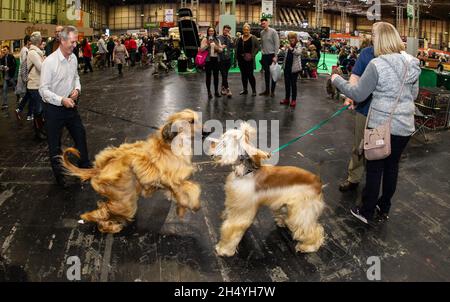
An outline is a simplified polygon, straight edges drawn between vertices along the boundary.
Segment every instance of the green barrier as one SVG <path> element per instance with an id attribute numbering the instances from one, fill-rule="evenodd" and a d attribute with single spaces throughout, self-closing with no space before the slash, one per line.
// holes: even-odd
<path id="1" fill-rule="evenodd" d="M 436 71 L 432 69 L 422 68 L 422 71 L 419 80 L 419 87 L 436 87 L 437 85 L 437 75 Z"/>

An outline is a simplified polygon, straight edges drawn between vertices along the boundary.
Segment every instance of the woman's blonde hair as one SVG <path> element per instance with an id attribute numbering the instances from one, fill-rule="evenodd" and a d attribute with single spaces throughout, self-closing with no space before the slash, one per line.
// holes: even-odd
<path id="1" fill-rule="evenodd" d="M 373 25 L 373 35 L 372 39 L 374 47 L 374 53 L 376 57 L 383 55 L 395 53 L 399 53 L 405 50 L 403 42 L 398 32 L 395 27 L 391 24 L 386 22 L 378 22 Z"/>
<path id="2" fill-rule="evenodd" d="M 289 32 L 288 35 L 288 39 L 295 38 L 298 42 L 298 37 L 296 33 L 294 32 Z"/>
<path id="3" fill-rule="evenodd" d="M 246 22 L 243 26 L 243 30 L 245 28 L 249 28 L 247 29 L 251 30 L 251 28 L 249 24 L 247 23 Z"/>

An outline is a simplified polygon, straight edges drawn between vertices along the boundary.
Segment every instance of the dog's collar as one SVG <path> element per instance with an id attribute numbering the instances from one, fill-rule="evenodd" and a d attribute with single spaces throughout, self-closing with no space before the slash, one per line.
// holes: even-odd
<path id="1" fill-rule="evenodd" d="M 246 155 L 241 155 L 239 156 L 240 164 L 243 164 L 246 170 L 245 171 L 242 176 L 245 176 L 257 170 L 257 168 L 256 168 L 251 160 L 250 156 L 246 153 L 244 154 Z"/>

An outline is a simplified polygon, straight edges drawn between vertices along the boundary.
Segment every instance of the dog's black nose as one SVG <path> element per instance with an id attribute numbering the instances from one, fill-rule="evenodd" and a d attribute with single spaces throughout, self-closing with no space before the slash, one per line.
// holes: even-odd
<path id="1" fill-rule="evenodd" d="M 205 139 L 213 132 L 209 131 L 202 130 L 202 139 Z"/>

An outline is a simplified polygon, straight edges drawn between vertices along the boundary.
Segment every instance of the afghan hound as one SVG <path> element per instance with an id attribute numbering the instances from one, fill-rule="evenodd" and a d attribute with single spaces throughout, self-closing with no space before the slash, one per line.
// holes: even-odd
<path id="1" fill-rule="evenodd" d="M 295 249 L 300 252 L 316 252 L 324 242 L 324 229 L 317 221 L 324 208 L 321 179 L 316 175 L 303 169 L 290 166 L 276 166 L 264 165 L 260 163 L 271 155 L 258 149 L 251 144 L 251 138 L 257 133 L 248 123 L 242 123 L 239 129 L 232 129 L 223 134 L 219 140 L 211 142 L 209 151 L 216 162 L 222 165 L 233 165 L 233 171 L 228 175 L 225 186 L 226 198 L 223 216 L 224 221 L 221 227 L 220 241 L 216 246 L 216 252 L 221 256 L 233 256 L 239 243 L 245 232 L 249 228 L 261 206 L 267 206 L 273 211 L 276 224 L 281 227 L 288 227 L 297 243 Z"/>
<path id="2" fill-rule="evenodd" d="M 192 138 L 197 131 L 201 131 L 201 126 L 197 125 L 198 115 L 193 111 L 187 109 L 169 116 L 166 124 L 144 141 L 138 141 L 134 143 L 125 143 L 117 147 L 108 147 L 96 155 L 93 169 L 82 169 L 75 166 L 69 161 L 69 153 L 79 157 L 79 151 L 73 148 L 66 149 L 61 157 L 61 162 L 68 175 L 77 176 L 83 181 L 89 180 L 94 190 L 108 200 L 98 201 L 98 209 L 82 214 L 81 218 L 86 221 L 97 222 L 100 232 L 113 233 L 120 232 L 127 222 L 132 221 L 137 209 L 137 203 L 139 196 L 150 197 L 152 193 L 160 189 L 165 190 L 169 198 L 176 202 L 178 216 L 182 218 L 187 209 L 195 211 L 200 208 L 200 186 L 196 183 L 189 180 L 195 169 L 191 162 L 192 156 Z"/>
<path id="3" fill-rule="evenodd" d="M 333 85 L 330 78 L 329 80 L 328 78 L 326 85 L 326 89 L 327 93 L 331 99 L 333 99 L 337 98 L 339 94 L 339 90 Z M 340 67 L 338 65 L 337 67 L 333 67 L 331 75 L 336 74 L 343 76 L 343 73 Z"/>

